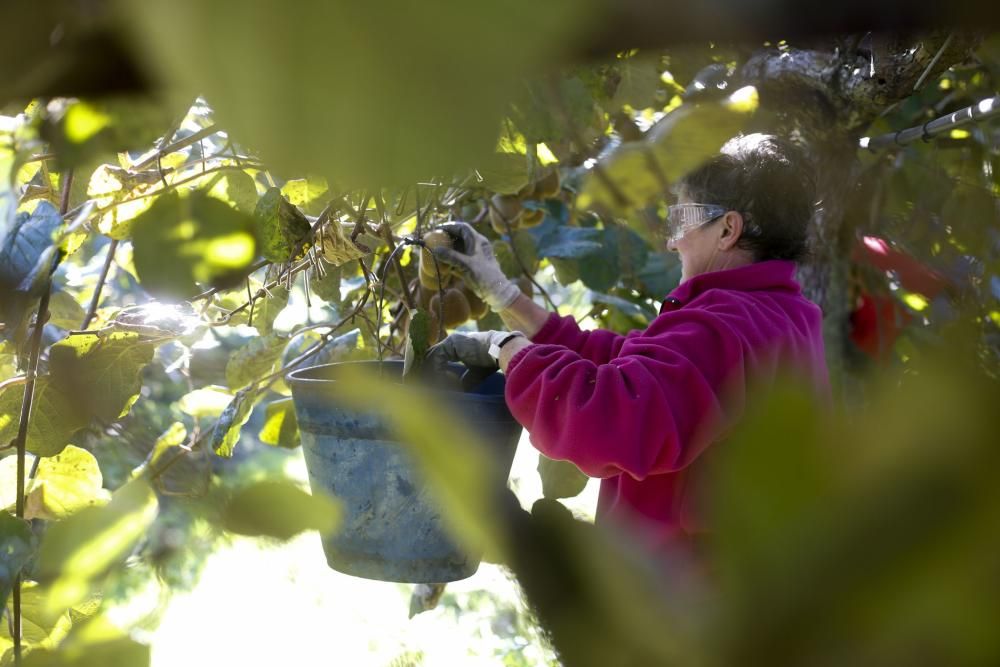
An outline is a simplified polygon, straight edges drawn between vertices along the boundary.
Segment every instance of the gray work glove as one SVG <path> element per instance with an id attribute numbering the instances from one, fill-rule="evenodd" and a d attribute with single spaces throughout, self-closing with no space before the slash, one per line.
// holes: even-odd
<path id="1" fill-rule="evenodd" d="M 494 254 L 490 241 L 465 222 L 449 222 L 436 227 L 450 235 L 455 242 L 456 249 L 440 247 L 433 250 L 437 257 L 457 270 L 470 288 L 494 310 L 498 312 L 510 306 L 521 293 L 517 285 L 504 274 Z"/>
<path id="2" fill-rule="evenodd" d="M 499 345 L 514 337 L 523 337 L 522 333 L 518 332 L 496 331 L 468 332 L 467 333 L 457 332 L 451 334 L 428 350 L 426 361 L 432 368 L 441 369 L 449 362 L 460 362 L 470 368 L 498 368 Z"/>

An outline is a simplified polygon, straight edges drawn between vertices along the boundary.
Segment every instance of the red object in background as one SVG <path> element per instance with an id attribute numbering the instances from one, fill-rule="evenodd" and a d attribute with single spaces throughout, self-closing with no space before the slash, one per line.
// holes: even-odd
<path id="1" fill-rule="evenodd" d="M 860 295 L 858 304 L 850 317 L 851 327 L 850 340 L 861 350 L 877 361 L 884 362 L 889 359 L 893 346 L 900 333 L 912 318 L 899 301 L 889 295 L 880 295 L 864 292 Z M 947 285 L 947 280 L 939 273 L 925 266 L 911 256 L 893 248 L 883 239 L 866 235 L 860 239 L 855 247 L 853 260 L 866 263 L 883 271 L 895 272 L 901 286 L 907 291 L 921 294 L 928 299 L 934 299 Z"/>
<path id="2" fill-rule="evenodd" d="M 880 362 L 888 361 L 894 344 L 903 328 L 909 323 L 911 317 L 894 297 L 864 293 L 860 295 L 858 307 L 850 314 L 851 333 L 849 338 L 861 351 Z"/>

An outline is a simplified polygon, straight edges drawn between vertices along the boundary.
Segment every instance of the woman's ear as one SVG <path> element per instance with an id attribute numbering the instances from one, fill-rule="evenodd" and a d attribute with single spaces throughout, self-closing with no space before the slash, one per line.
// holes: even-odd
<path id="1" fill-rule="evenodd" d="M 734 211 L 728 211 L 720 221 L 722 229 L 718 242 L 718 246 L 719 250 L 729 250 L 733 248 L 741 237 L 744 227 L 744 221 L 741 213 Z"/>

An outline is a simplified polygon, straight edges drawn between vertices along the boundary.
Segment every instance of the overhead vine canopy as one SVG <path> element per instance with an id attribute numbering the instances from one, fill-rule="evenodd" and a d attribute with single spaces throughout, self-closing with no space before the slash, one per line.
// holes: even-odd
<path id="1" fill-rule="evenodd" d="M 700 597 L 691 612 L 647 595 L 611 543 L 546 503 L 528 523 L 483 512 L 474 474 L 446 492 L 461 520 L 489 544 L 514 544 L 507 557 L 567 664 L 605 664 L 612 647 L 630 646 L 637 665 L 696 655 L 733 663 L 784 655 L 790 663 L 822 654 L 826 635 L 807 613 L 810 595 L 846 611 L 833 621 L 862 634 L 891 628 L 901 643 L 913 628 L 884 621 L 906 605 L 906 586 L 886 582 L 885 612 L 855 615 L 870 585 L 935 538 L 912 520 L 925 509 L 918 490 L 929 478 L 963 494 L 930 518 L 937 529 L 966 516 L 996 519 L 996 495 L 985 475 L 997 453 L 983 445 L 995 431 L 995 381 L 1000 357 L 1000 125 L 984 120 L 879 151 L 860 150 L 858 140 L 917 126 L 995 95 L 1000 86 L 1000 38 L 980 32 L 998 24 L 997 10 L 962 2 L 943 10 L 930 3 L 846 4 L 836 16 L 782 2 L 691 4 L 630 2 L 378 3 L 212 1 L 81 3 L 67 0 L 25 9 L 13 2 L 0 9 L 0 217 L 0 506 L 0 604 L 13 592 L 12 618 L 48 606 L 21 643 L 26 650 L 89 646 L 85 619 L 101 618 L 95 596 L 121 582 L 121 564 L 131 553 L 164 579 L 195 556 L 161 552 L 163 534 L 179 514 L 229 532 L 280 537 L 336 524 L 336 506 L 286 486 L 249 487 L 220 462 L 266 446 L 295 449 L 299 435 L 283 375 L 294 367 L 332 360 L 402 356 L 409 339 L 425 347 L 450 329 L 501 327 L 468 287 L 419 248 L 434 224 L 466 219 L 490 238 L 502 268 L 538 301 L 595 326 L 624 331 L 648 325 L 681 274 L 660 233 L 673 183 L 740 131 L 787 134 L 806 149 L 820 185 L 811 259 L 801 273 L 808 293 L 823 306 L 838 398 L 866 413 L 828 421 L 792 395 L 764 410 L 744 441 L 769 444 L 768 459 L 795 463 L 763 470 L 745 453 L 722 472 L 721 522 L 730 528 L 719 563 L 734 596 L 722 612 Z M 940 559 L 906 561 L 933 578 L 966 557 L 987 572 L 996 544 L 960 524 Z M 356 400 L 391 404 L 419 442 L 434 406 L 360 382 Z M 545 498 L 576 496 L 585 481 L 575 468 L 540 460 Z M 806 441 L 847 448 L 845 469 L 788 448 L 787 424 Z M 971 631 L 943 636 L 943 655 L 997 655 L 998 646 Z M 884 394 L 871 374 L 889 369 L 949 388 L 947 401 L 920 384 Z M 682 613 L 727 637 L 712 644 L 691 628 L 649 643 L 641 630 L 668 627 Z M 968 353 L 971 369 L 934 374 L 925 363 L 942 347 Z M 852 566 L 853 546 L 866 539 L 885 547 L 871 571 Z M 898 658 L 905 650 L 860 642 L 845 649 L 846 657 Z M 878 506 L 871 522 L 841 532 L 834 506 L 864 513 Z M 590 593 L 570 615 L 547 581 Z M 421 454 L 432 468 L 462 453 L 435 441 Z M 120 636 L 112 654 L 148 661 L 148 649 Z M 870 478 L 892 479 L 900 504 L 883 503 Z M 949 439 L 965 466 L 919 445 Z M 266 506 L 274 499 L 297 519 L 277 527 Z M 979 570 L 954 566 L 947 581 L 965 587 Z M 608 587 L 577 577 L 565 561 L 602 574 Z M 0 655 L 15 654 L 6 622 L 0 625 Z M 795 560 L 802 534 L 824 546 Z M 977 600 L 984 618 L 996 618 L 996 598 Z M 52 523 L 42 542 L 25 518 Z M 197 501 L 229 502 L 222 517 Z M 902 472 L 887 465 L 894 456 L 915 462 Z M 163 501 L 175 495 L 192 501 L 181 509 Z M 899 529 L 879 543 L 880 525 Z"/>

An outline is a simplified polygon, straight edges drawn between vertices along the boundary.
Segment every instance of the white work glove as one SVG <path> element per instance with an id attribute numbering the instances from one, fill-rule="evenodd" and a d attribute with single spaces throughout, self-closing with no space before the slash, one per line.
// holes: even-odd
<path id="1" fill-rule="evenodd" d="M 517 285 L 504 274 L 494 254 L 490 241 L 465 222 L 449 222 L 435 228 L 447 232 L 455 242 L 456 249 L 440 247 L 433 250 L 434 254 L 440 259 L 455 268 L 469 287 L 494 310 L 498 312 L 510 306 L 521 293 Z"/>
<path id="2" fill-rule="evenodd" d="M 525 336 L 520 332 L 494 331 L 483 331 L 485 332 L 453 333 L 428 350 L 426 361 L 432 368 L 442 368 L 449 362 L 460 362 L 471 368 L 498 368 L 499 348 L 511 339 Z"/>

